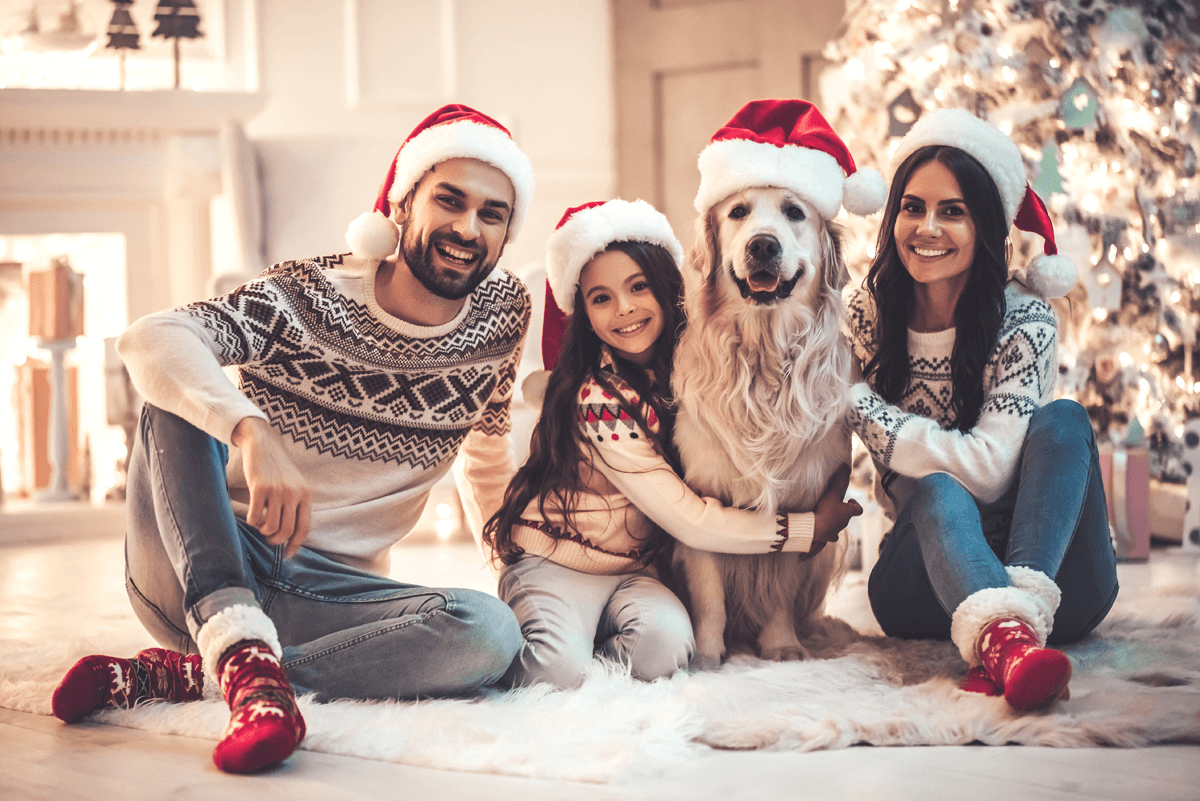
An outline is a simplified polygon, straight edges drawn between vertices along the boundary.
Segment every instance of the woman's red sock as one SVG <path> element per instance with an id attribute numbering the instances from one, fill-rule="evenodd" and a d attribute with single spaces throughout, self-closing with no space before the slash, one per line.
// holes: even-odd
<path id="1" fill-rule="evenodd" d="M 200 655 L 186 655 L 159 648 L 142 650 L 132 659 L 95 655 L 80 659 L 66 674 L 54 692 L 52 699 L 52 714 L 70 724 L 99 708 L 128 708 L 141 701 L 152 699 L 179 702 L 199 700 L 202 696 L 203 674 Z"/>
<path id="2" fill-rule="evenodd" d="M 267 644 L 258 640 L 240 642 L 225 652 L 218 665 L 222 693 L 231 711 L 231 717 L 222 739 L 213 752 L 214 763 L 223 771 L 235 773 L 248 773 L 285 760 L 302 741 L 306 730 L 304 721 L 297 706 L 294 693 L 278 659 Z"/>
<path id="3" fill-rule="evenodd" d="M 982 665 L 991 681 L 1002 690 L 1006 700 L 1015 710 L 1022 711 L 1044 707 L 1066 693 L 1072 666 L 1067 656 L 1060 651 L 1039 646 L 1036 636 L 1029 625 L 1017 618 L 1007 618 L 993 621 L 981 633 L 977 646 Z"/>

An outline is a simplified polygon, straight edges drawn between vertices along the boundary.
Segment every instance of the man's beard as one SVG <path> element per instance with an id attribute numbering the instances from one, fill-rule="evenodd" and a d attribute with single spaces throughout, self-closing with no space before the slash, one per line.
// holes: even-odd
<path id="1" fill-rule="evenodd" d="M 410 234 L 405 229 L 401 244 L 401 255 L 415 278 L 433 295 L 449 300 L 460 300 L 469 295 L 493 270 L 498 260 L 482 261 L 470 273 L 461 273 L 448 270 L 441 271 L 433 264 L 435 242 L 440 242 L 463 250 L 480 253 L 480 245 L 464 241 L 454 233 L 434 234 L 424 245 L 420 242 L 416 233 Z"/>

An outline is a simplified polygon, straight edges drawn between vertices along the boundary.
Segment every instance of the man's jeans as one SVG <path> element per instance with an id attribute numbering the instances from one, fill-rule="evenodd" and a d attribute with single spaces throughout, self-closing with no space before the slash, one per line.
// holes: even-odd
<path id="1" fill-rule="evenodd" d="M 466 693 L 501 678 L 521 645 L 521 632 L 511 609 L 492 595 L 464 589 L 438 589 L 400 583 L 344 565 L 304 547 L 291 559 L 283 559 L 283 546 L 271 547 L 254 527 L 235 516 L 228 497 L 225 474 L 228 447 L 176 416 L 147 404 L 144 409 L 129 468 L 126 556 L 127 589 L 136 614 L 153 637 L 166 648 L 195 654 L 198 631 L 210 617 L 236 603 L 258 606 L 274 621 L 283 649 L 283 664 L 297 693 L 315 692 L 320 700 L 410 698 Z"/>
<path id="2" fill-rule="evenodd" d="M 1039 408 L 1032 417 L 1021 456 L 1018 480 L 1004 498 L 990 505 L 980 505 L 954 478 L 941 472 L 921 479 L 895 524 L 869 580 L 868 592 L 877 620 L 889 636 L 949 640 L 952 613 L 965 598 L 983 588 L 1010 586 L 1005 566 L 1025 566 L 1043 572 L 1058 584 L 1062 596 L 1049 642 L 1072 642 L 1084 636 L 1103 620 L 1115 600 L 1119 586 L 1095 441 L 1085 409 L 1073 401 L 1059 400 Z M 999 557 L 988 544 L 982 529 L 983 517 L 1011 511 L 1012 519 L 1005 552 Z"/>

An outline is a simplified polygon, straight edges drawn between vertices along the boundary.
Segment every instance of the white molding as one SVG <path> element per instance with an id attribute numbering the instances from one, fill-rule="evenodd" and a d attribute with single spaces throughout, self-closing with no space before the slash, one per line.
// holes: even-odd
<path id="1" fill-rule="evenodd" d="M 343 0 L 343 15 L 346 105 L 351 109 L 372 110 L 402 108 L 423 108 L 448 102 L 456 95 L 458 87 L 458 53 L 457 0 L 437 0 L 437 16 L 440 33 L 436 43 L 436 54 L 425 60 L 436 63 L 436 78 L 433 82 L 416 75 L 416 80 L 405 81 L 403 77 L 412 76 L 412 72 L 389 63 L 388 73 L 393 77 L 384 91 L 367 85 L 363 73 L 370 68 L 373 54 L 362 52 L 363 31 L 383 23 L 369 18 L 371 11 L 363 6 L 372 0 Z M 402 53 L 428 46 L 426 29 L 396 25 L 392 52 Z M 405 13 L 396 6 L 429 7 L 430 0 L 391 0 L 385 4 L 393 13 Z"/>

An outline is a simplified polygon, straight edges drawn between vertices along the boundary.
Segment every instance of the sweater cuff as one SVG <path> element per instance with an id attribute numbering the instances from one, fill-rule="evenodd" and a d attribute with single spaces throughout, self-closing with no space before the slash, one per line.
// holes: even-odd
<path id="1" fill-rule="evenodd" d="M 812 547 L 815 533 L 815 515 L 809 511 L 805 513 L 778 514 L 776 519 L 777 523 L 777 539 L 771 550 L 778 552 L 793 552 L 806 553 L 810 551 Z"/>
<path id="2" fill-rule="evenodd" d="M 854 406 L 859 407 L 864 400 L 868 400 L 876 396 L 869 384 L 864 381 L 861 381 L 851 386 L 850 390 L 851 396 L 851 401 Z"/>

